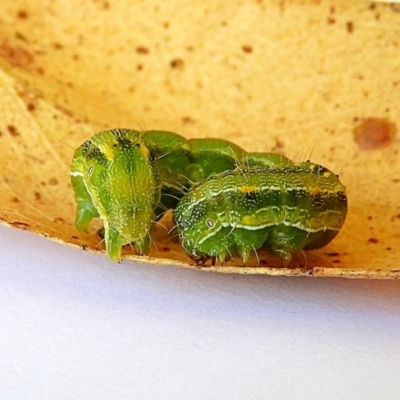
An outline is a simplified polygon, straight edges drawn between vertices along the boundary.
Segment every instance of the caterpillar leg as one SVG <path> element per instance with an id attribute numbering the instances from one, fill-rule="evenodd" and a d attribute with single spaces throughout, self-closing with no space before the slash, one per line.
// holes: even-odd
<path id="1" fill-rule="evenodd" d="M 79 206 L 79 203 L 78 206 L 76 214 L 75 224 L 76 228 L 80 231 L 87 231 L 90 223 L 92 219 L 99 216 L 99 215 L 96 210 L 92 207 L 89 208 L 85 206 L 82 206 L 82 202 Z"/>
<path id="2" fill-rule="evenodd" d="M 257 248 L 256 248 L 253 246 L 250 248 L 243 249 L 240 253 L 240 251 L 238 252 L 241 256 L 242 257 L 243 267 L 246 267 L 251 253 L 254 253 L 255 256 L 257 261 L 257 267 L 259 267 L 260 263 L 259 254 L 258 256 Z"/>
<path id="3" fill-rule="evenodd" d="M 151 241 L 151 236 L 149 235 L 147 235 L 141 239 L 137 240 L 134 244 L 134 246 L 135 250 L 138 255 L 142 255 L 147 253 L 150 247 Z"/>
<path id="4" fill-rule="evenodd" d="M 283 266 L 286 267 L 289 265 L 292 259 L 292 251 L 286 248 L 281 247 L 279 248 L 272 248 L 272 253 L 280 257 L 283 262 Z"/>
<path id="5" fill-rule="evenodd" d="M 106 244 L 106 251 L 109 258 L 114 261 L 121 262 L 121 251 L 123 246 L 132 242 L 123 236 L 113 227 L 109 227 L 108 229 L 103 228 L 98 230 L 99 237 L 104 237 Z M 145 254 L 148 252 L 151 242 L 150 234 L 140 239 L 139 239 L 134 242 L 134 247 L 136 254 L 141 255 Z"/>
<path id="6" fill-rule="evenodd" d="M 210 261 L 211 259 L 211 265 L 215 267 L 217 259 L 219 261 L 221 265 L 225 266 L 227 261 L 229 261 L 232 257 L 230 252 L 228 251 L 223 251 L 218 254 L 208 255 L 204 254 L 200 256 L 195 256 L 191 255 L 192 260 L 193 259 L 197 266 L 201 267 L 206 265 L 209 259 Z"/>
<path id="7" fill-rule="evenodd" d="M 104 229 L 105 233 L 105 239 L 107 256 L 113 261 L 121 262 L 121 250 L 123 245 L 127 244 L 126 241 L 115 228 L 109 227 Z"/>
<path id="8" fill-rule="evenodd" d="M 243 247 L 240 249 L 238 249 L 238 253 L 241 257 L 242 258 L 243 266 L 246 266 L 250 255 L 250 249 L 248 248 Z"/>
<path id="9" fill-rule="evenodd" d="M 211 257 L 206 256 L 196 257 L 191 256 L 192 260 L 195 262 L 196 266 L 196 267 L 201 268 L 201 267 L 206 265 L 208 260 Z M 212 265 L 214 265 L 215 264 L 215 259 L 214 261 L 212 256 L 212 262 L 214 262 Z"/>
<path id="10" fill-rule="evenodd" d="M 232 257 L 232 253 L 228 250 L 230 249 L 226 249 L 226 250 L 218 254 L 218 258 L 221 264 L 221 265 L 225 266 L 228 260 L 229 261 Z"/>
<path id="11" fill-rule="evenodd" d="M 257 259 L 257 265 L 259 265 L 259 259 L 258 255 L 257 250 L 261 248 L 266 241 L 269 235 L 269 230 L 268 228 L 257 230 L 251 230 L 240 228 L 242 229 L 236 229 L 233 231 L 236 253 L 241 256 L 243 262 L 243 266 L 246 266 L 248 261 L 251 254 L 254 253 Z"/>
<path id="12" fill-rule="evenodd" d="M 99 216 L 99 214 L 93 203 L 91 198 L 83 183 L 82 179 L 79 175 L 78 177 L 72 177 L 72 182 L 76 192 L 77 211 L 76 212 L 75 224 L 76 228 L 80 231 L 87 231 L 90 223 L 92 219 Z"/>
<path id="13" fill-rule="evenodd" d="M 292 259 L 292 254 L 299 251 L 303 250 L 308 242 L 312 241 L 313 237 L 310 233 L 304 230 L 288 226 L 280 225 L 271 232 L 271 235 L 268 241 L 268 244 L 273 253 L 279 256 L 282 260 L 285 268 L 289 264 Z"/>

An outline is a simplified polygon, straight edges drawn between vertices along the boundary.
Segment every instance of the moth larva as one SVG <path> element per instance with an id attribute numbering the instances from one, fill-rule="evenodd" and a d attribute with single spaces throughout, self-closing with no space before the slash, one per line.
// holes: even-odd
<path id="1" fill-rule="evenodd" d="M 203 182 L 194 185 L 180 201 L 175 209 L 174 218 L 177 225 L 181 244 L 187 253 L 196 261 L 200 263 L 204 262 L 209 258 L 218 258 L 223 263 L 233 255 L 239 254 L 245 265 L 250 254 L 265 246 L 283 259 L 285 266 L 289 263 L 294 252 L 321 248 L 328 244 L 338 233 L 343 225 L 347 212 L 347 199 L 344 187 L 335 174 L 323 167 L 309 162 L 295 164 L 289 163 L 276 167 L 258 167 L 245 169 L 237 168 L 233 171 L 228 171 L 218 175 L 213 175 Z"/>
<path id="2" fill-rule="evenodd" d="M 212 138 L 203 139 L 199 138 L 188 140 L 181 136 L 175 133 L 164 131 L 144 131 L 142 137 L 144 142 L 154 157 L 156 164 L 156 168 L 159 173 L 162 184 L 162 188 L 161 203 L 164 209 L 174 208 L 186 189 L 190 187 L 194 182 L 198 182 L 203 180 L 213 173 L 218 173 L 235 168 L 237 161 L 241 159 L 245 153 L 242 149 L 231 142 L 225 140 Z"/>
<path id="3" fill-rule="evenodd" d="M 234 169 L 238 164 L 250 167 L 257 166 L 275 166 L 290 163 L 289 159 L 279 154 L 273 153 L 248 153 L 230 141 L 216 138 L 202 138 L 186 139 L 178 134 L 165 131 L 144 131 L 142 137 L 144 142 L 154 157 L 162 184 L 161 203 L 165 209 L 174 208 L 184 193 L 184 189 L 188 189 L 193 183 L 202 181 L 211 175 Z"/>
<path id="4" fill-rule="evenodd" d="M 78 230 L 87 230 L 92 218 L 99 216 L 103 222 L 106 247 L 108 257 L 113 260 L 120 260 L 121 246 L 134 242 L 136 252 L 140 254 L 147 252 L 151 241 L 150 232 L 152 224 L 155 218 L 154 211 L 160 200 L 160 184 L 157 172 L 151 155 L 138 133 L 132 131 L 116 129 L 99 133 L 82 144 L 76 151 L 74 155 L 70 174 L 77 204 L 76 223 Z"/>

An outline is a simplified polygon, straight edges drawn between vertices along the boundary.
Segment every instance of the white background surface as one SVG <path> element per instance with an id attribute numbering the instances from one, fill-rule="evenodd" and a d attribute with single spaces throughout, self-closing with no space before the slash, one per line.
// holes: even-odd
<path id="1" fill-rule="evenodd" d="M 146 266 L 129 262 L 119 265 L 109 262 L 106 258 L 61 245 L 28 233 L 0 227 L 0 400 L 51 399 L 350 399 L 400 399 L 400 282 L 334 279 L 278 278 L 262 276 L 229 276 L 165 267 Z"/>

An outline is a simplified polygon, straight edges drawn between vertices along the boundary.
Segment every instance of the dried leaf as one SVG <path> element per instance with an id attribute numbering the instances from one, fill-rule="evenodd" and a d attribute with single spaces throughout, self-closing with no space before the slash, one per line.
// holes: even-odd
<path id="1" fill-rule="evenodd" d="M 323 250 L 297 255 L 289 268 L 281 268 L 279 261 L 262 252 L 260 266 L 241 267 L 233 261 L 227 266 L 206 267 L 201 269 L 232 273 L 386 278 L 400 276 L 400 168 L 398 135 L 384 148 L 365 150 L 354 141 L 353 131 L 364 119 L 377 118 L 398 129 L 400 122 L 400 48 L 399 36 L 400 14 L 391 4 L 337 1 L 334 6 L 319 1 L 259 2 L 206 2 L 193 5 L 171 0 L 163 3 L 148 1 L 41 2 L 41 6 L 20 0 L 3 5 L 0 28 L 0 153 L 2 163 L 0 220 L 6 225 L 35 232 L 58 241 L 95 251 L 105 252 L 93 226 L 91 234 L 79 235 L 74 226 L 75 205 L 68 174 L 74 149 L 93 134 L 105 128 L 122 127 L 171 130 L 189 137 L 219 137 L 231 140 L 249 151 L 278 151 L 295 160 L 311 159 L 339 173 L 342 181 L 348 186 L 349 214 L 342 233 Z M 126 258 L 157 264 L 167 264 L 195 268 L 174 238 L 157 225 L 150 257 L 136 257 L 126 248 Z"/>

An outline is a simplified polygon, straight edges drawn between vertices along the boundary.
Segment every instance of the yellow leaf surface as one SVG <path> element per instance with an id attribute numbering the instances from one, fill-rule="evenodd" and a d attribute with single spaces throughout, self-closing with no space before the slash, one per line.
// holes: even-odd
<path id="1" fill-rule="evenodd" d="M 396 4 L 355 1 L 218 1 L 211 2 L 151 1 L 48 1 L 34 2 L 18 0 L 3 5 L 0 17 L 0 117 L 1 196 L 0 219 L 6 225 L 35 232 L 55 240 L 100 252 L 105 252 L 94 227 L 88 235 L 79 234 L 74 227 L 75 204 L 68 174 L 74 149 L 93 134 L 106 128 L 160 129 L 174 131 L 188 137 L 220 137 L 233 141 L 248 151 L 276 151 L 298 161 L 308 158 L 339 173 L 343 183 L 348 186 L 349 214 L 342 232 L 329 246 L 321 250 L 297 255 L 288 268 L 282 268 L 279 261 L 261 251 L 259 267 L 254 257 L 247 267 L 240 267 L 240 260 L 231 260 L 228 265 L 201 268 L 219 272 L 291 275 L 366 277 L 398 277 L 400 272 L 400 170 L 398 129 L 400 122 L 400 7 Z M 157 225 L 149 257 L 136 257 L 128 246 L 124 250 L 124 258 L 147 262 L 196 268 L 173 237 Z M 172 223 L 166 218 L 163 222 L 169 227 Z"/>

